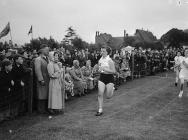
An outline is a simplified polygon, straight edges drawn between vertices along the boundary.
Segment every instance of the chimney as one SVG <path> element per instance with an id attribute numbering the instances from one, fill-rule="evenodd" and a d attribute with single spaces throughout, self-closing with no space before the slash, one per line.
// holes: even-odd
<path id="1" fill-rule="evenodd" d="M 96 37 L 99 36 L 99 31 L 96 31 Z"/>
<path id="2" fill-rule="evenodd" d="M 124 30 L 124 37 L 126 37 L 126 30 Z"/>
<path id="3" fill-rule="evenodd" d="M 97 36 L 99 36 L 99 31 L 97 31 Z"/>

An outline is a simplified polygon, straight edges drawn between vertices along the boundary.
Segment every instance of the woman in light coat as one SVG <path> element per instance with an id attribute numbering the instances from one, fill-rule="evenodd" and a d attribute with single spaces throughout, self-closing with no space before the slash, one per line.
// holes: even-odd
<path id="1" fill-rule="evenodd" d="M 57 52 L 50 52 L 49 57 L 51 61 L 50 62 L 47 67 L 47 68 L 49 75 L 50 79 L 49 86 L 49 90 L 48 107 L 49 109 L 52 114 L 59 112 L 62 110 L 62 81 L 61 76 L 63 72 L 63 70 L 59 67 L 58 62 L 59 57 Z"/>

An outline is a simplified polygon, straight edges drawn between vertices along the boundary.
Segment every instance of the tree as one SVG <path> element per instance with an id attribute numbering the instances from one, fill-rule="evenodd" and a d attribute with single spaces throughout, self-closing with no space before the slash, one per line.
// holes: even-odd
<path id="1" fill-rule="evenodd" d="M 50 40 L 49 38 L 47 45 L 48 43 L 48 46 L 52 49 L 56 48 L 57 50 L 59 47 L 59 43 L 56 41 L 55 41 L 54 37 L 53 39 L 51 35 L 50 38 Z"/>
<path id="2" fill-rule="evenodd" d="M 161 41 L 165 44 L 169 44 L 168 47 L 170 46 L 174 48 L 175 46 L 175 48 L 179 48 L 180 47 L 180 43 L 182 43 L 188 41 L 188 37 L 187 33 L 186 33 L 181 30 L 174 28 L 168 31 L 168 32 L 163 35 L 162 34 Z"/>
<path id="3" fill-rule="evenodd" d="M 124 40 L 123 45 L 126 46 L 133 46 L 134 41 L 135 41 L 134 37 L 130 36 L 131 37 L 128 36 L 124 38 Z"/>
<path id="4" fill-rule="evenodd" d="M 66 31 L 65 39 L 64 37 L 62 43 L 63 41 L 63 44 L 70 46 L 74 45 L 72 43 L 72 41 L 77 37 L 78 37 L 75 30 L 71 27 L 73 26 L 68 27 L 68 29 Z"/>
<path id="5" fill-rule="evenodd" d="M 30 43 L 26 44 L 25 43 L 25 47 L 27 47 L 27 49 L 32 50 L 39 50 L 40 49 L 40 45 L 42 44 L 46 44 L 50 47 L 48 48 L 54 49 L 55 48 L 59 48 L 59 46 L 60 46 L 58 42 L 56 41 L 50 36 L 50 38 L 48 39 L 44 37 L 45 38 L 41 38 L 41 37 L 31 40 Z"/>
<path id="6" fill-rule="evenodd" d="M 77 37 L 72 40 L 73 47 L 80 50 L 81 49 L 83 49 L 88 48 L 89 44 L 81 39 L 82 38 Z"/>
<path id="7" fill-rule="evenodd" d="M 99 45 L 93 44 L 88 44 L 88 48 L 90 52 L 91 50 L 93 52 L 95 50 L 100 50 Z"/>

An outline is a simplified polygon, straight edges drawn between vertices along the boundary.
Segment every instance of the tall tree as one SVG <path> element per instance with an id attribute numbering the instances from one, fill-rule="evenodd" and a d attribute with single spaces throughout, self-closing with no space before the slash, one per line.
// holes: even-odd
<path id="1" fill-rule="evenodd" d="M 66 29 L 66 33 L 65 38 L 64 36 L 62 43 L 63 41 L 63 44 L 72 46 L 73 44 L 72 43 L 73 39 L 74 39 L 79 36 L 76 34 L 76 30 L 73 29 L 71 25 L 70 27 L 68 27 L 67 31 Z"/>

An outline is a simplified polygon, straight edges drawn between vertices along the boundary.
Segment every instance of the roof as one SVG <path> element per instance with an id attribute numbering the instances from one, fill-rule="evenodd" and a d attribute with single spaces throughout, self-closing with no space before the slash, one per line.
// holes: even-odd
<path id="1" fill-rule="evenodd" d="M 148 43 L 152 43 L 156 41 L 157 41 L 157 39 L 152 33 L 152 32 L 142 30 L 138 29 L 137 28 L 135 35 L 136 36 L 141 40 L 139 41 L 143 41 Z"/>
<path id="2" fill-rule="evenodd" d="M 116 48 L 120 48 L 122 45 L 124 41 L 124 37 L 113 37 L 113 44 L 115 47 Z"/>
<path id="3" fill-rule="evenodd" d="M 188 33 L 188 29 L 185 29 L 184 32 L 187 33 Z"/>
<path id="4" fill-rule="evenodd" d="M 142 30 L 138 29 L 137 29 L 134 36 L 127 36 L 125 37 L 125 41 L 132 40 L 133 44 L 143 43 L 144 42 L 151 43 L 155 43 L 157 42 L 157 38 L 154 36 L 152 32 Z M 106 43 L 111 44 L 109 45 L 113 47 L 113 49 L 118 49 L 123 45 L 124 41 L 124 37 L 113 37 L 109 34 L 105 33 L 101 33 L 100 35 L 96 36 L 95 41 L 96 44 L 101 44 Z"/>

